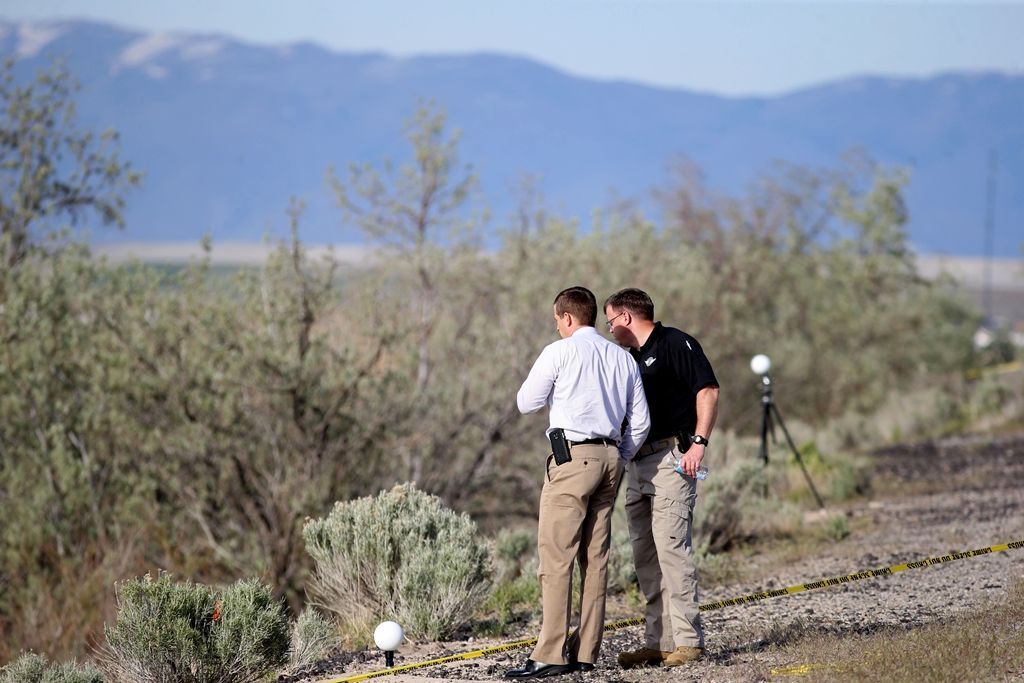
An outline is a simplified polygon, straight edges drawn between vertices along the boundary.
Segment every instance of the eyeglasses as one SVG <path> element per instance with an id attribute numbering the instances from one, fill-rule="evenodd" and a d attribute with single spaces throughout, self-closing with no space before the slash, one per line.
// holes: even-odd
<path id="1" fill-rule="evenodd" d="M 613 326 L 613 321 L 625 314 L 628 311 L 624 311 L 606 321 L 607 330 L 611 330 Z"/>

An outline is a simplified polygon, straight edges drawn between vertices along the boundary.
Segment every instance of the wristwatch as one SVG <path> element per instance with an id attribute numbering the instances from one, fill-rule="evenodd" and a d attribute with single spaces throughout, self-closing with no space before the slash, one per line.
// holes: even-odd
<path id="1" fill-rule="evenodd" d="M 696 444 L 705 446 L 705 447 L 709 444 L 709 440 L 705 437 L 698 434 L 699 435 L 694 435 L 690 437 L 691 441 Z"/>

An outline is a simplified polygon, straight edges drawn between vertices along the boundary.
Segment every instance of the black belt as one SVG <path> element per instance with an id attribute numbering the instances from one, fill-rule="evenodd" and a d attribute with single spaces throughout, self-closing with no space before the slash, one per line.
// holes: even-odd
<path id="1" fill-rule="evenodd" d="M 634 461 L 652 454 L 674 447 L 676 443 L 676 437 L 668 437 L 663 439 L 657 440 L 652 442 L 648 442 L 639 449 L 634 457 Z"/>
<path id="2" fill-rule="evenodd" d="M 579 441 L 569 441 L 570 446 L 583 445 L 608 445 L 617 446 L 617 442 L 615 440 L 607 438 L 591 438 Z"/>

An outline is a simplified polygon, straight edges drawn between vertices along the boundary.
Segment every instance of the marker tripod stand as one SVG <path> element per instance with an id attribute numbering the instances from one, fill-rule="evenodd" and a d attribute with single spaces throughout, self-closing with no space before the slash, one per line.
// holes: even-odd
<path id="1" fill-rule="evenodd" d="M 773 423 L 777 422 L 783 433 L 789 446 L 801 469 L 811 491 L 820 507 L 824 510 L 825 504 L 817 491 L 811 479 L 801 456 L 785 426 L 781 413 L 773 401 L 770 375 L 764 374 L 762 378 L 762 416 L 760 456 L 766 466 L 769 458 L 769 434 L 772 441 L 776 441 Z"/>

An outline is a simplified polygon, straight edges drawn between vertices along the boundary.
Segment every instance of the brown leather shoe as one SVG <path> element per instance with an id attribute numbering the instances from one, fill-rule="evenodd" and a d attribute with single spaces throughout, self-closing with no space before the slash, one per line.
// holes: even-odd
<path id="1" fill-rule="evenodd" d="M 627 651 L 619 653 L 617 659 L 619 665 L 623 668 L 631 668 L 641 666 L 661 665 L 666 658 L 673 653 L 645 647 L 634 651 Z"/>
<path id="2" fill-rule="evenodd" d="M 684 646 L 679 646 L 664 658 L 663 665 L 667 667 L 679 666 L 699 659 L 703 656 L 704 652 L 703 648 Z"/>

